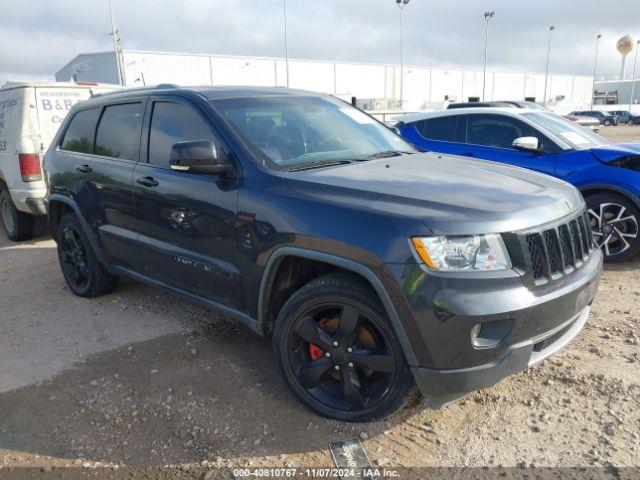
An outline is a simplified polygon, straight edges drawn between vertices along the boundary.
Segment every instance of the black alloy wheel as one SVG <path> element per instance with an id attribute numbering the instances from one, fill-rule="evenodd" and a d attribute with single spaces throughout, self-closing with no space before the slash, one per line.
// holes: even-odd
<path id="1" fill-rule="evenodd" d="M 313 281 L 294 294 L 282 310 L 289 318 L 279 317 L 274 338 L 278 358 L 290 387 L 311 408 L 322 415 L 348 421 L 366 421 L 386 415 L 400 408 L 413 382 L 398 342 L 378 301 L 370 301 L 376 294 L 358 281 L 343 275 L 329 275 Z"/>
<path id="2" fill-rule="evenodd" d="M 83 297 L 95 297 L 112 292 L 117 286 L 119 278 L 108 272 L 99 261 L 91 247 L 90 243 L 84 233 L 77 218 L 74 214 L 66 214 L 57 226 L 55 238 L 57 243 L 59 260 L 62 272 L 67 284 L 74 294 Z"/>
<path id="3" fill-rule="evenodd" d="M 85 249 L 83 245 L 78 232 L 71 226 L 66 226 L 62 231 L 59 240 L 60 257 L 62 270 L 66 280 L 74 291 L 82 291 L 86 289 L 90 281 L 90 277 L 91 273 L 87 258 Z"/>

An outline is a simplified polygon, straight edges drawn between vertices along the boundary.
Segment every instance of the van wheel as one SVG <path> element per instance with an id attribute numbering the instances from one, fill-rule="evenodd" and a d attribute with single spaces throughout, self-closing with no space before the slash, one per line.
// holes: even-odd
<path id="1" fill-rule="evenodd" d="M 64 216 L 57 227 L 56 236 L 59 260 L 65 280 L 73 293 L 81 297 L 95 297 L 109 293 L 115 290 L 119 279 L 105 270 L 96 257 L 75 215 L 71 213 Z"/>
<path id="2" fill-rule="evenodd" d="M 586 199 L 594 242 L 602 249 L 605 262 L 620 262 L 628 260 L 640 252 L 640 211 L 635 204 L 623 196 L 612 193 L 590 195 Z"/>
<path id="3" fill-rule="evenodd" d="M 396 336 L 391 327 L 386 313 L 373 290 L 359 279 L 343 274 L 330 274 L 315 279 L 293 294 L 283 307 L 276 321 L 273 340 L 276 356 L 286 382 L 295 395 L 307 406 L 322 416 L 345 421 L 369 421 L 389 415 L 404 405 L 413 386 L 413 379 Z"/>
<path id="4" fill-rule="evenodd" d="M 10 240 L 15 241 L 24 241 L 32 238 L 34 230 L 34 219 L 31 215 L 18 211 L 9 194 L 6 190 L 0 193 L 0 214 L 5 232 Z"/>

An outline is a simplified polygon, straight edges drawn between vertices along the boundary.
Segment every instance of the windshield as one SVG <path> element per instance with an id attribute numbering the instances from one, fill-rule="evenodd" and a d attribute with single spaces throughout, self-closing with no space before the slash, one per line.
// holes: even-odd
<path id="1" fill-rule="evenodd" d="M 415 153 L 417 150 L 395 133 L 366 114 L 339 100 L 323 97 L 296 97 L 272 96 L 223 99 L 210 101 L 214 108 L 227 119 L 237 133 L 262 161 L 273 168 L 290 169 L 338 164 L 399 155 L 403 153 Z"/>
<path id="2" fill-rule="evenodd" d="M 610 144 L 610 142 L 593 132 L 587 128 L 551 113 L 525 113 L 524 116 L 536 123 L 557 137 L 570 148 L 575 149 L 586 149 Z"/>

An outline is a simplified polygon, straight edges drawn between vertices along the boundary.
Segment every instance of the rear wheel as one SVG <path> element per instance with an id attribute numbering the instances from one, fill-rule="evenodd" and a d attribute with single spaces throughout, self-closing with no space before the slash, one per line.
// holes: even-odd
<path id="1" fill-rule="evenodd" d="M 33 237 L 34 225 L 34 220 L 33 216 L 23 212 L 18 211 L 7 190 L 0 191 L 0 215 L 4 229 L 9 239 L 13 241 L 22 241 L 27 240 Z"/>
<path id="2" fill-rule="evenodd" d="M 83 297 L 95 297 L 112 292 L 117 286 L 118 278 L 105 270 L 98 260 L 89 243 L 80 225 L 78 220 L 74 214 L 66 214 L 57 226 L 56 237 L 59 260 L 64 277 L 71 290 L 77 295 Z"/>
<path id="3" fill-rule="evenodd" d="M 604 123 L 605 126 L 611 126 L 612 122 L 609 120 L 605 120 Z"/>
<path id="4" fill-rule="evenodd" d="M 314 280 L 299 290 L 286 302 L 277 319 L 274 332 L 274 344 L 276 355 L 288 386 L 304 404 L 323 416 L 346 421 L 368 421 L 391 414 L 404 404 L 413 384 L 413 380 L 398 341 L 389 323 L 387 316 L 374 291 L 359 279 L 343 274 L 330 274 Z"/>
<path id="5" fill-rule="evenodd" d="M 586 198 L 594 241 L 602 249 L 606 262 L 620 262 L 628 260 L 640 252 L 640 211 L 633 202 L 622 196 L 612 193 L 591 195 Z"/>

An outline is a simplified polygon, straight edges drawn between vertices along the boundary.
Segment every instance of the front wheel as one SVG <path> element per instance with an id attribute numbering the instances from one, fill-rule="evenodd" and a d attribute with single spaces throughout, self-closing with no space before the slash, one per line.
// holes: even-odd
<path id="1" fill-rule="evenodd" d="M 605 120 L 604 122 L 604 126 L 611 126 L 611 124 L 612 124 L 610 120 Z"/>
<path id="2" fill-rule="evenodd" d="M 586 198 L 594 241 L 602 249 L 605 262 L 620 262 L 628 260 L 640 252 L 640 236 L 639 232 L 640 218 L 640 211 L 635 204 L 623 196 L 612 193 L 590 195 Z"/>
<path id="3" fill-rule="evenodd" d="M 396 336 L 391 327 L 386 313 L 373 290 L 358 278 L 343 274 L 331 274 L 315 279 L 292 295 L 282 309 L 276 321 L 274 336 L 275 353 L 286 382 L 295 395 L 308 407 L 323 416 L 346 421 L 369 421 L 389 415 L 403 406 L 413 385 L 413 380 Z"/>

